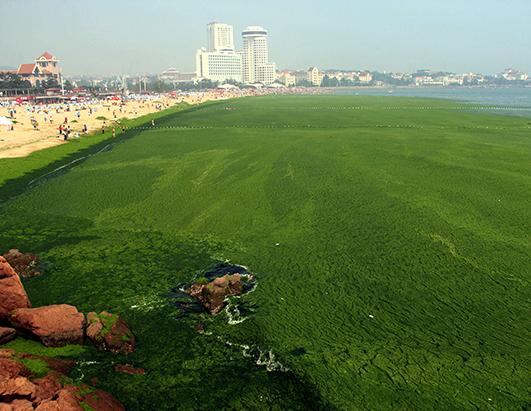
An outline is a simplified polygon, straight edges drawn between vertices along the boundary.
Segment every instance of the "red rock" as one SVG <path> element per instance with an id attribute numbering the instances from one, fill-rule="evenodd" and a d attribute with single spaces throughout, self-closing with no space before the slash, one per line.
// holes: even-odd
<path id="1" fill-rule="evenodd" d="M 13 268 L 12 267 L 7 261 L 4 257 L 0 256 L 0 278 L 1 278 L 9 277 L 17 275 Z"/>
<path id="2" fill-rule="evenodd" d="M 33 397 L 33 401 L 36 405 L 40 404 L 44 400 L 53 398 L 58 392 L 62 387 L 61 383 L 59 382 L 60 374 L 50 373 L 44 377 L 34 380 L 33 383 L 35 386 L 35 392 Z"/>
<path id="3" fill-rule="evenodd" d="M 38 257 L 35 255 L 28 253 L 23 253 L 16 249 L 11 249 L 6 253 L 2 256 L 7 260 L 17 274 L 18 273 L 21 277 L 27 278 L 36 276 L 41 274 L 37 267 Z"/>
<path id="4" fill-rule="evenodd" d="M 221 277 L 219 277 L 214 279 L 212 282 L 215 286 L 221 287 L 225 287 L 227 283 L 227 280 L 225 276 Z"/>
<path id="5" fill-rule="evenodd" d="M 22 399 L 16 399 L 8 403 L 0 403 L 0 411 L 33 411 L 34 409 L 31 401 Z"/>
<path id="6" fill-rule="evenodd" d="M 7 357 L 0 357 L 0 378 L 14 378 L 19 376 L 28 377 L 32 374 L 24 365 L 12 358 Z M 7 351 L 6 349 L 2 351 Z"/>
<path id="7" fill-rule="evenodd" d="M 19 277 L 4 257 L 0 256 L 0 320 L 8 320 L 10 314 L 14 309 L 21 308 L 28 308 L 32 306 L 21 282 Z"/>
<path id="8" fill-rule="evenodd" d="M 0 349 L 0 359 L 3 358 L 9 358 L 14 356 L 15 352 L 13 349 L 8 349 L 4 348 L 2 349 Z"/>
<path id="9" fill-rule="evenodd" d="M 145 369 L 141 368 L 136 368 L 128 364 L 118 364 L 114 367 L 115 371 L 124 373 L 132 375 L 143 375 L 146 373 Z"/>
<path id="10" fill-rule="evenodd" d="M 31 398 L 35 391 L 35 386 L 28 378 L 21 376 L 14 377 L 0 377 L 0 398 L 5 397 L 11 398 L 14 397 L 26 397 Z"/>
<path id="11" fill-rule="evenodd" d="M 88 325 L 86 332 L 87 337 L 92 341 L 99 350 L 104 351 L 109 351 L 115 353 L 128 354 L 134 351 L 136 344 L 135 337 L 125 322 L 116 315 L 104 311 L 99 314 L 92 312 L 88 313 L 87 318 Z"/>
<path id="12" fill-rule="evenodd" d="M 78 399 L 75 394 L 65 389 L 61 389 L 57 394 L 57 398 L 53 400 L 51 399 L 46 400 L 42 401 L 40 405 L 35 408 L 35 411 L 83 411 Z"/>
<path id="13" fill-rule="evenodd" d="M 6 327 L 0 327 L 0 344 L 4 344 L 10 341 L 16 337 L 16 330 L 12 328 Z"/>
<path id="14" fill-rule="evenodd" d="M 45 346 L 61 346 L 69 344 L 82 344 L 85 319 L 84 314 L 79 312 L 76 307 L 70 305 L 62 304 L 33 308 L 17 309 L 13 311 L 10 317 L 11 324 L 18 330 L 38 337 Z"/>
<path id="15" fill-rule="evenodd" d="M 225 298 L 229 296 L 240 295 L 242 292 L 243 287 L 240 274 L 227 275 L 219 277 L 206 284 L 198 283 L 192 285 L 188 291 L 190 295 L 198 299 L 204 307 L 206 309 L 212 314 L 217 314 L 222 310 L 225 304 Z"/>
<path id="16" fill-rule="evenodd" d="M 125 411 L 125 407 L 116 399 L 110 394 L 104 391 L 97 390 L 91 393 L 90 393 L 83 398 L 83 402 L 91 407 L 96 411 Z"/>

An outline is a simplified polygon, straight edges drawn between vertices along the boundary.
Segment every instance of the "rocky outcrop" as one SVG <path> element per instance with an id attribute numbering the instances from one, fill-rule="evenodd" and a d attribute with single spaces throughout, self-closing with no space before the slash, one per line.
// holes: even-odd
<path id="1" fill-rule="evenodd" d="M 37 404 L 41 404 L 42 402 L 54 397 L 62 388 L 60 381 L 61 375 L 52 373 L 44 377 L 33 380 L 33 384 L 35 385 L 35 389 L 33 395 L 33 401 Z"/>
<path id="2" fill-rule="evenodd" d="M 0 256 L 0 321 L 8 320 L 12 311 L 19 308 L 27 308 L 31 307 L 29 299 L 22 284 L 18 275 L 4 257 Z"/>
<path id="3" fill-rule="evenodd" d="M 16 337 L 16 330 L 12 328 L 6 327 L 0 327 L 0 345 L 6 343 L 10 341 Z"/>
<path id="4" fill-rule="evenodd" d="M 14 310 L 11 314 L 10 319 L 11 324 L 20 332 L 36 337 L 46 346 L 63 346 L 69 344 L 83 344 L 85 318 L 83 313 L 79 312 L 76 307 L 64 304 L 32 308 L 23 308 Z"/>
<path id="5" fill-rule="evenodd" d="M 22 397 L 30 397 L 35 390 L 35 386 L 28 378 L 20 376 L 13 377 L 8 377 L 0 380 L 0 397 L 13 398 L 11 399 Z"/>
<path id="6" fill-rule="evenodd" d="M 15 337 L 16 331 L 24 335 L 38 338 L 45 346 L 61 346 L 69 344 L 82 344 L 85 333 L 85 316 L 73 306 L 64 304 L 32 308 L 26 293 L 18 275 L 4 257 L 0 257 L 0 321 L 8 323 L 15 328 L 0 327 L 0 345 Z M 99 314 L 92 312 L 88 315 L 88 326 L 86 330 L 87 337 L 101 350 L 116 353 L 127 354 L 135 350 L 136 342 L 135 337 L 125 322 L 116 315 L 104 311 Z"/>
<path id="7" fill-rule="evenodd" d="M 0 404 L 4 398 L 8 403 L 13 400 L 31 396 L 35 389 L 35 387 L 28 378 L 31 374 L 27 368 L 14 358 L 12 353 L 4 349 L 0 358 Z"/>
<path id="8" fill-rule="evenodd" d="M 197 282 L 191 285 L 188 291 L 190 295 L 198 299 L 206 310 L 215 315 L 221 311 L 225 304 L 225 298 L 231 296 L 240 295 L 243 289 L 242 276 L 236 273 L 231 275 L 227 274 L 221 277 L 216 278 L 209 282 Z"/>
<path id="9" fill-rule="evenodd" d="M 30 401 L 26 400 L 18 399 L 16 399 L 8 403 L 0 403 L 0 411 L 33 411 L 34 409 L 32 404 Z"/>
<path id="10" fill-rule="evenodd" d="M 61 389 L 54 395 L 54 399 L 47 399 L 43 401 L 37 406 L 36 411 L 84 411 L 84 409 L 81 405 L 77 397 L 69 390 L 65 389 Z"/>
<path id="11" fill-rule="evenodd" d="M 98 314 L 94 312 L 88 313 L 87 318 L 88 325 L 86 332 L 87 337 L 91 340 L 98 349 L 102 351 L 108 351 L 113 353 L 128 354 L 134 351 L 136 344 L 135 337 L 127 325 L 118 315 L 104 311 Z"/>
<path id="12" fill-rule="evenodd" d="M 0 379 L 5 378 L 13 378 L 19 376 L 27 377 L 31 375 L 30 371 L 21 363 L 14 358 L 15 354 L 13 350 L 0 350 L 2 351 L 0 359 Z"/>
<path id="13" fill-rule="evenodd" d="M 24 277 L 30 277 L 40 274 L 36 268 L 37 257 L 31 254 L 24 254 L 16 250 L 10 250 L 4 257 L 0 255 L 0 324 L 8 323 L 11 327 L 0 327 L 0 345 L 12 340 L 18 334 L 39 339 L 44 345 L 52 347 L 83 343 L 85 332 L 100 350 L 123 354 L 127 354 L 134 351 L 136 342 L 133 334 L 125 322 L 116 315 L 104 311 L 99 314 L 90 313 L 90 325 L 85 329 L 85 315 L 77 310 L 74 306 L 63 304 L 32 308 L 17 271 Z M 25 353 L 17 353 L 11 349 L 0 349 L 0 411 L 85 411 L 89 409 L 96 411 L 118 411 L 125 410 L 124 406 L 110 394 L 87 385 L 65 385 L 64 381 L 70 380 L 65 376 L 75 366 L 75 361 L 70 359 L 55 358 Z M 44 362 L 48 371 L 44 377 L 36 378 L 22 363 L 27 360 Z M 130 374 L 144 374 L 145 370 L 124 364 L 118 371 Z"/>
<path id="14" fill-rule="evenodd" d="M 125 410 L 124 406 L 110 394 L 85 384 L 75 385 L 64 382 L 70 380 L 62 374 L 53 371 L 44 377 L 34 378 L 26 367 L 20 363 L 21 357 L 12 350 L 0 350 L 0 411 L 38 410 L 43 411 L 83 411 L 89 409 L 96 411 L 121 411 Z"/>
<path id="15" fill-rule="evenodd" d="M 16 249 L 12 249 L 3 255 L 3 256 L 9 263 L 16 273 L 20 275 L 21 277 L 28 278 L 40 275 L 41 273 L 37 266 L 38 261 L 38 257 L 36 255 L 28 253 L 23 253 Z"/>

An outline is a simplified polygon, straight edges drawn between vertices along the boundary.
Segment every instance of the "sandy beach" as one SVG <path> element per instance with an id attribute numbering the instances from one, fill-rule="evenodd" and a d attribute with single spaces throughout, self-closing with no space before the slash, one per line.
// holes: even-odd
<path id="1" fill-rule="evenodd" d="M 148 101 L 128 101 L 124 103 L 113 101 L 97 101 L 75 104 L 58 104 L 42 106 L 22 105 L 11 107 L 0 107 L 0 116 L 10 117 L 11 108 L 15 110 L 13 118 L 15 122 L 13 131 L 4 126 L 0 126 L 0 158 L 6 158 L 23 157 L 35 151 L 61 144 L 66 143 L 59 131 L 60 124 L 69 125 L 71 130 L 70 138 L 83 135 L 82 130 L 84 125 L 88 126 L 88 134 L 101 130 L 102 126 L 112 128 L 115 122 L 125 118 L 130 119 L 145 115 L 168 107 L 175 104 L 175 100 L 163 97 Z M 38 128 L 33 127 L 32 120 L 37 120 Z"/>
<path id="2" fill-rule="evenodd" d="M 132 119 L 165 109 L 179 103 L 185 103 L 195 105 L 215 100 L 223 100 L 247 96 L 270 94 L 280 92 L 274 90 L 238 89 L 218 90 L 220 89 L 182 93 L 136 96 L 123 101 L 119 100 L 93 100 L 82 102 L 71 102 L 59 104 L 38 105 L 24 104 L 8 106 L 0 106 L 0 116 L 11 118 L 15 123 L 12 131 L 6 126 L 0 126 L 0 158 L 10 158 L 23 157 L 39 150 L 67 143 L 59 131 L 59 125 L 71 126 L 70 140 L 83 135 L 83 126 L 87 126 L 88 134 L 101 131 L 103 126 L 108 130 L 113 128 L 122 119 Z M 298 89 L 282 90 L 282 93 L 300 93 L 306 90 Z M 35 120 L 39 126 L 34 127 Z M 14 110 L 12 118 L 10 110 Z"/>

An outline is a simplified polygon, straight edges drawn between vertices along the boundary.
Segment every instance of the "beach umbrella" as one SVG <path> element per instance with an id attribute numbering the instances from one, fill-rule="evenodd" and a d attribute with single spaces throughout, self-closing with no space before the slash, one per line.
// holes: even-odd
<path id="1" fill-rule="evenodd" d="M 11 125 L 13 124 L 12 120 L 11 120 L 8 118 L 1 116 L 0 117 L 0 125 Z"/>

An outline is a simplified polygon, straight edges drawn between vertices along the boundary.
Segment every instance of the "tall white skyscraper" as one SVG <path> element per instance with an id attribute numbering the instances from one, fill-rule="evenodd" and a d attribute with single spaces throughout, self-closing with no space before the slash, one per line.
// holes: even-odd
<path id="1" fill-rule="evenodd" d="M 199 49 L 196 54 L 196 77 L 221 82 L 229 80 L 233 80 L 238 82 L 242 82 L 242 56 L 235 52 L 233 33 L 233 26 L 215 22 L 207 25 L 207 32 L 208 48 Z"/>
<path id="2" fill-rule="evenodd" d="M 231 25 L 216 22 L 212 22 L 207 25 L 207 34 L 208 46 L 207 50 L 210 52 L 226 50 L 230 50 L 234 51 L 235 47 L 234 45 L 233 26 Z"/>
<path id="3" fill-rule="evenodd" d="M 275 64 L 269 62 L 268 51 L 267 31 L 263 28 L 259 26 L 249 26 L 242 32 L 243 42 L 243 81 L 246 83 L 254 83 L 259 82 L 265 84 L 272 84 L 275 80 Z"/>

